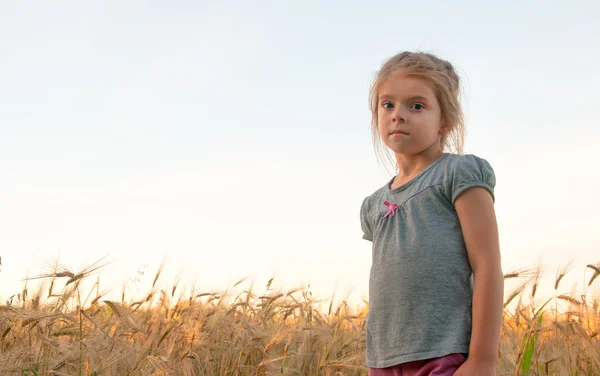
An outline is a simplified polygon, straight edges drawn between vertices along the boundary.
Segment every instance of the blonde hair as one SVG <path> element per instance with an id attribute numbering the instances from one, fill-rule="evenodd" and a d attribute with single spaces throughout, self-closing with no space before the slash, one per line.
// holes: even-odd
<path id="1" fill-rule="evenodd" d="M 370 107 L 372 115 L 371 124 L 373 139 L 376 152 L 379 158 L 386 160 L 395 164 L 379 135 L 378 126 L 378 112 L 379 88 L 389 77 L 401 71 L 407 75 L 420 78 L 429 84 L 433 90 L 441 109 L 441 118 L 444 130 L 441 141 L 442 152 L 452 148 L 455 153 L 463 155 L 463 148 L 465 132 L 464 118 L 460 101 L 460 80 L 453 66 L 448 62 L 428 53 L 414 52 L 405 51 L 392 57 L 385 62 L 377 73 L 371 87 L 369 98 Z"/>

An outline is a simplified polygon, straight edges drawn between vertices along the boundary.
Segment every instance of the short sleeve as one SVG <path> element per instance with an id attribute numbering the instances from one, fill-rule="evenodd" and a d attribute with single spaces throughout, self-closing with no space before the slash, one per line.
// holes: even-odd
<path id="1" fill-rule="evenodd" d="M 452 203 L 454 204 L 457 198 L 468 189 L 475 187 L 481 187 L 487 190 L 492 195 L 492 199 L 495 200 L 494 189 L 496 184 L 496 180 L 494 171 L 490 164 L 484 159 L 471 155 L 464 155 L 458 159 L 453 172 L 451 189 Z"/>
<path id="2" fill-rule="evenodd" d="M 362 227 L 363 234 L 362 238 L 369 241 L 373 242 L 373 236 L 370 221 L 369 223 L 368 198 L 365 198 L 361 206 L 360 213 L 361 229 Z"/>

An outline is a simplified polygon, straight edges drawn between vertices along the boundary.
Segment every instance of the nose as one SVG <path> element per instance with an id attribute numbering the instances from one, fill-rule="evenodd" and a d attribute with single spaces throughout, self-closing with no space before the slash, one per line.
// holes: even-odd
<path id="1" fill-rule="evenodd" d="M 399 110 L 398 110 L 393 114 L 392 121 L 392 122 L 396 123 L 397 122 L 401 122 L 405 123 L 407 120 L 407 115 L 403 112 Z"/>

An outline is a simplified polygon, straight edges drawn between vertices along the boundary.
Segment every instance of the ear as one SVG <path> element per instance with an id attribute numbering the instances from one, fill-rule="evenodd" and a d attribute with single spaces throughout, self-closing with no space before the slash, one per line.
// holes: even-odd
<path id="1" fill-rule="evenodd" d="M 441 126 L 439 130 L 439 135 L 443 137 L 446 136 L 449 132 L 449 128 L 450 128 L 445 121 L 442 121 L 441 124 Z"/>

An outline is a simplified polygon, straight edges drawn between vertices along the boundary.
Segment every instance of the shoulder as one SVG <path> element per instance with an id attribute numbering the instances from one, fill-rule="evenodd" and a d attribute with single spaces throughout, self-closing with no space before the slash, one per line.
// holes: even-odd
<path id="1" fill-rule="evenodd" d="M 484 171 L 493 172 L 493 169 L 490 163 L 485 159 L 475 155 L 471 154 L 460 155 L 458 154 L 448 154 L 448 158 L 446 158 L 446 165 L 449 170 L 454 173 L 458 172 L 479 171 L 477 170 Z"/>
<path id="2" fill-rule="evenodd" d="M 459 195 L 466 190 L 472 187 L 479 186 L 487 189 L 492 195 L 496 184 L 496 178 L 494 170 L 489 162 L 485 159 L 475 155 L 469 154 L 463 155 L 453 154 L 449 154 L 446 160 L 446 180 L 449 185 L 451 200 L 453 203 Z"/>
<path id="3" fill-rule="evenodd" d="M 381 203 L 388 190 L 389 181 L 386 184 L 375 191 L 363 199 L 361 207 L 361 211 L 364 215 L 370 213 L 372 208 L 376 207 L 376 205 Z"/>

